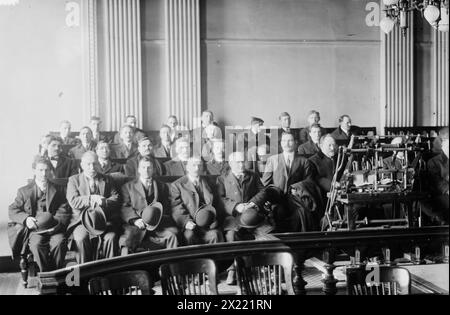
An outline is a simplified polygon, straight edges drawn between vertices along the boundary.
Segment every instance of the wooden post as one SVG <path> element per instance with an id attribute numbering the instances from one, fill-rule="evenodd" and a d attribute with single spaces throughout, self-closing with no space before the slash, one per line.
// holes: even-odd
<path id="1" fill-rule="evenodd" d="M 323 284 L 324 284 L 323 288 L 323 292 L 327 295 L 336 295 L 337 291 L 336 284 L 338 281 L 334 276 L 333 272 L 336 267 L 335 265 L 334 267 L 335 255 L 335 250 L 333 249 L 328 249 L 324 251 L 323 256 L 323 261 L 327 264 L 323 267 L 325 268 L 327 272 L 324 279 L 322 279 Z"/>
<path id="2" fill-rule="evenodd" d="M 28 263 L 27 254 L 23 255 L 21 255 L 19 265 L 21 270 L 22 282 L 23 285 L 26 289 L 28 286 Z"/>
<path id="3" fill-rule="evenodd" d="M 306 291 L 305 288 L 307 284 L 307 282 L 303 279 L 302 274 L 302 273 L 304 269 L 305 256 L 305 252 L 302 251 L 295 254 L 295 264 L 294 268 L 295 274 L 293 281 L 294 288 L 296 295 L 306 295 Z"/>

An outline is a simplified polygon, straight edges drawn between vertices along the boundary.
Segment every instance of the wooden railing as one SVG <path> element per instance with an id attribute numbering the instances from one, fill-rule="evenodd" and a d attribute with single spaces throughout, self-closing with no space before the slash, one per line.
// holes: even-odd
<path id="1" fill-rule="evenodd" d="M 276 251 L 290 251 L 294 253 L 296 258 L 294 285 L 297 294 L 305 294 L 305 282 L 302 277 L 303 264 L 305 260 L 311 257 L 320 257 L 325 263 L 326 274 L 323 280 L 323 293 L 331 295 L 337 292 L 336 286 L 337 280 L 333 277 L 334 264 L 340 253 L 355 257 L 352 264 L 359 265 L 364 263 L 364 257 L 374 257 L 371 255 L 382 253 L 381 264 L 392 265 L 396 254 L 403 257 L 403 253 L 415 253 L 410 264 L 422 264 L 424 255 L 442 253 L 442 258 L 440 262 L 448 263 L 448 252 L 449 230 L 448 226 L 412 229 L 399 229 L 339 232 L 295 233 L 275 234 L 266 240 L 251 241 L 182 247 L 177 249 L 151 251 L 87 263 L 49 272 L 39 274 L 39 287 L 41 294 L 87 294 L 87 282 L 94 277 L 127 270 L 146 270 L 156 277 L 159 266 L 164 263 L 204 257 L 212 258 L 225 270 L 237 256 Z M 71 281 L 76 284 L 79 280 L 78 286 L 70 286 Z"/>

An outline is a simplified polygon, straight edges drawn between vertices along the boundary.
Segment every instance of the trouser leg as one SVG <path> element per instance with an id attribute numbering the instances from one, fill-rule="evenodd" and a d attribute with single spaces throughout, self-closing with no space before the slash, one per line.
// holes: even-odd
<path id="1" fill-rule="evenodd" d="M 112 258 L 118 255 L 118 251 L 119 253 L 117 234 L 113 231 L 109 231 L 111 232 L 107 232 L 101 237 L 103 238 L 103 242 L 102 246 L 103 256 L 102 258 Z"/>
<path id="2" fill-rule="evenodd" d="M 73 232 L 73 238 L 76 245 L 77 249 L 76 259 L 78 264 L 80 264 L 94 260 L 93 259 L 93 252 L 94 254 L 92 243 L 88 232 L 83 225 L 78 225 Z"/>
<path id="3" fill-rule="evenodd" d="M 50 267 L 49 254 L 49 236 L 40 235 L 33 233 L 30 235 L 29 246 L 30 250 L 33 255 L 34 259 L 38 266 L 40 271 L 43 272 L 49 271 Z"/>
<path id="4" fill-rule="evenodd" d="M 65 267 L 65 257 L 67 250 L 67 240 L 64 235 L 65 234 L 60 233 L 58 234 L 52 235 L 50 239 L 50 257 L 52 258 L 52 262 L 57 270 Z"/>

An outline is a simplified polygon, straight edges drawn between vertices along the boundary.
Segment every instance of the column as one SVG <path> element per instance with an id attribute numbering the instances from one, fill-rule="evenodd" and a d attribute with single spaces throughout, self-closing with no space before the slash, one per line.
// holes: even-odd
<path id="1" fill-rule="evenodd" d="M 448 84 L 449 86 L 449 33 L 433 30 L 433 34 L 432 51 L 433 55 L 432 88 L 432 97 L 433 101 L 432 108 L 432 121 L 435 126 L 448 126 L 449 122 L 448 117 L 449 113 L 448 109 L 449 99 Z"/>
<path id="2" fill-rule="evenodd" d="M 201 112 L 201 94 L 200 59 L 200 29 L 199 0 L 166 0 L 166 33 L 167 43 L 166 56 L 168 73 L 167 80 L 167 89 L 170 114 L 176 115 L 181 124 L 189 128 L 194 128 L 194 118 L 200 116 Z"/>

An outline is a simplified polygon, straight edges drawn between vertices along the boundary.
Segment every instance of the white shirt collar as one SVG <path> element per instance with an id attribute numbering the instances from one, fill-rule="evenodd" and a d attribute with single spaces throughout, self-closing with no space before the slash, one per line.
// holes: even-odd
<path id="1" fill-rule="evenodd" d="M 48 184 L 46 183 L 48 182 L 42 182 L 35 180 L 35 182 L 38 187 L 41 191 L 45 192 Z"/>
<path id="2" fill-rule="evenodd" d="M 196 178 L 192 177 L 191 175 L 187 175 L 190 182 L 192 182 L 194 184 L 198 184 L 200 181 L 200 177 Z"/>

